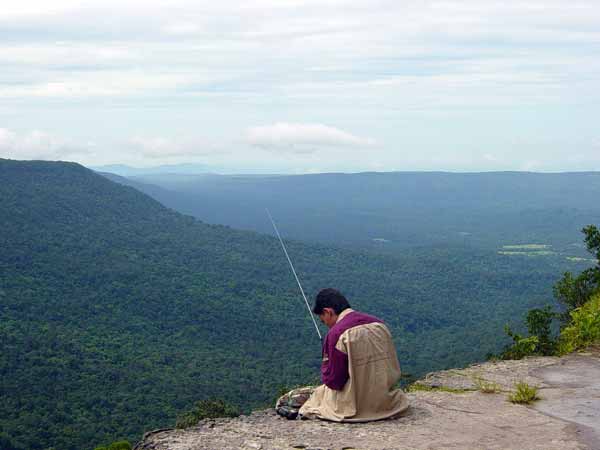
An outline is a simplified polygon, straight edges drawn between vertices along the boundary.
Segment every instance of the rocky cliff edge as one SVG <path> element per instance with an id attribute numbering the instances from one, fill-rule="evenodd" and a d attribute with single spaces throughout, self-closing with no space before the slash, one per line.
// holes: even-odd
<path id="1" fill-rule="evenodd" d="M 197 426 L 185 430 L 169 429 L 148 432 L 134 450 L 314 449 L 348 450 L 355 449 L 410 449 L 555 450 L 585 449 L 600 450 L 600 349 L 592 349 L 586 352 L 561 357 L 537 357 L 514 361 L 485 362 L 464 368 L 431 373 L 421 380 L 409 394 L 411 407 L 401 418 L 363 424 L 340 424 L 321 421 L 289 421 L 278 416 L 271 409 L 232 419 L 209 419 L 201 421 Z M 538 387 L 541 399 L 528 406 L 510 403 L 507 397 L 518 381 Z"/>

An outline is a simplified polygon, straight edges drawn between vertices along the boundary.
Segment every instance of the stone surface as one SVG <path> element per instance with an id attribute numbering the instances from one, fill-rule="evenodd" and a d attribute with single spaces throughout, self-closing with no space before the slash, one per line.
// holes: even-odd
<path id="1" fill-rule="evenodd" d="M 571 355 L 558 363 L 535 370 L 534 374 L 545 381 L 547 388 L 543 390 L 543 399 L 535 404 L 536 409 L 548 415 L 578 424 L 578 430 L 582 434 L 582 438 L 591 448 L 600 449 L 600 358 L 594 358 L 592 354 Z"/>
<path id="2" fill-rule="evenodd" d="M 400 418 L 364 424 L 340 424 L 321 421 L 292 421 L 279 417 L 272 409 L 233 419 L 204 420 L 195 427 L 184 430 L 159 430 L 147 434 L 135 450 L 274 449 L 380 449 L 420 449 L 543 450 L 600 449 L 600 359 L 598 351 L 586 354 L 572 355 L 561 358 L 546 357 L 478 364 L 466 368 L 432 373 L 419 382 L 431 389 L 409 393 L 411 408 Z M 539 387 L 542 399 L 532 406 L 515 405 L 507 401 L 507 394 L 519 380 Z M 494 393 L 483 393 L 478 390 L 482 382 L 494 382 L 501 391 Z M 443 388 L 451 388 L 459 392 L 445 392 Z"/>

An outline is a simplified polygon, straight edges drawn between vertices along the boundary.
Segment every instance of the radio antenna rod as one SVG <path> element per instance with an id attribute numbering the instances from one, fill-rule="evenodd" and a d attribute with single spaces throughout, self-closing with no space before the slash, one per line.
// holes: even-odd
<path id="1" fill-rule="evenodd" d="M 300 282 L 286 248 L 278 230 L 274 221 L 268 209 L 266 211 L 272 224 L 278 238 L 280 242 L 285 255 L 288 261 L 301 293 L 309 312 L 311 318 L 320 340 L 322 340 L 321 334 L 315 319 L 313 315 L 308 301 L 306 297 Z"/>

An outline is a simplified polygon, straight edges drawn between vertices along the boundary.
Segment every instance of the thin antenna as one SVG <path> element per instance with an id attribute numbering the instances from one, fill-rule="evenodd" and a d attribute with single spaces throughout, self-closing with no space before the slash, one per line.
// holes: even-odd
<path id="1" fill-rule="evenodd" d="M 268 209 L 265 209 L 275 230 L 277 236 L 280 242 L 286 257 L 288 261 L 294 276 L 296 280 L 303 298 L 308 309 L 309 313 L 314 325 L 320 340 L 322 340 L 321 334 L 306 297 L 300 282 L 286 248 L 277 228 L 275 223 Z"/>

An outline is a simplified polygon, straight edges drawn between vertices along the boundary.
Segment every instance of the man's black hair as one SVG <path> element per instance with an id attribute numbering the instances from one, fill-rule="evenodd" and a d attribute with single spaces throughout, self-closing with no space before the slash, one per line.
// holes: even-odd
<path id="1" fill-rule="evenodd" d="M 350 308 L 350 304 L 340 291 L 332 288 L 327 288 L 321 290 L 316 297 L 314 306 L 312 310 L 314 314 L 319 315 L 323 312 L 324 308 L 332 308 L 338 316 L 344 309 Z"/>

